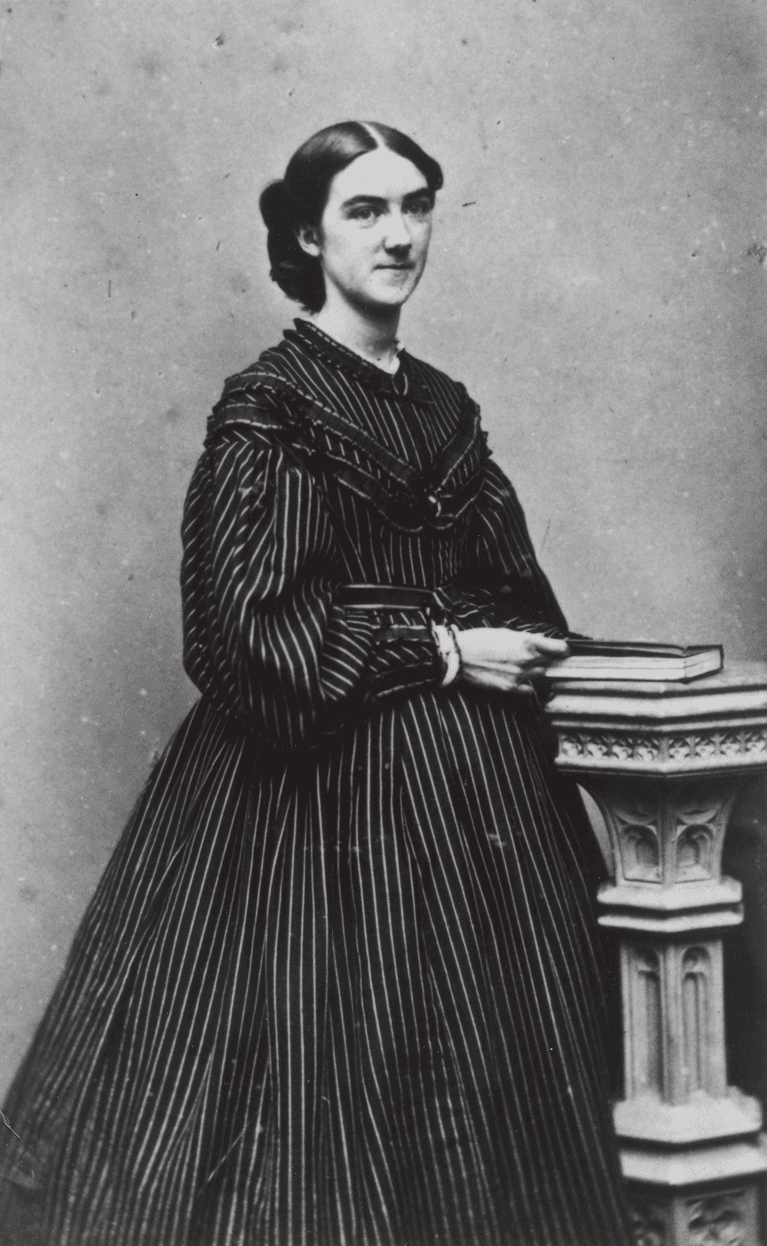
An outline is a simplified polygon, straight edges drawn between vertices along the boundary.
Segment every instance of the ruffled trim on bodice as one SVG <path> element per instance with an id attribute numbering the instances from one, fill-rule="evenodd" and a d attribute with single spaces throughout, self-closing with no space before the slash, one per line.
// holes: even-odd
<path id="1" fill-rule="evenodd" d="M 245 424 L 266 438 L 282 441 L 317 477 L 325 476 L 370 502 L 391 524 L 403 531 L 448 530 L 465 514 L 481 490 L 483 469 L 489 455 L 478 408 L 460 384 L 449 381 L 451 402 L 455 407 L 455 431 L 426 466 L 417 467 L 403 459 L 362 428 L 344 411 L 342 400 L 335 407 L 328 402 L 327 393 L 312 386 L 308 372 L 300 380 L 284 365 L 284 345 L 265 352 L 254 366 L 226 380 L 222 399 L 215 407 L 208 426 L 208 443 L 226 427 Z M 372 392 L 399 403 L 432 403 L 427 379 L 431 370 L 445 382 L 445 377 L 401 351 L 401 368 L 394 374 L 387 373 L 349 350 L 309 322 L 297 320 L 296 329 L 285 332 L 288 349 L 306 351 L 329 368 L 338 369 Z"/>

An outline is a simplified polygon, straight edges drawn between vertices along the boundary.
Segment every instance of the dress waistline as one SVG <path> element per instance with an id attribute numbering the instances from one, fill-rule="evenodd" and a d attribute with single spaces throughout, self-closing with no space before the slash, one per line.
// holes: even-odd
<path id="1" fill-rule="evenodd" d="M 363 609 L 431 610 L 439 605 L 434 591 L 429 589 L 385 584 L 360 583 L 342 585 L 336 598 L 340 605 Z"/>

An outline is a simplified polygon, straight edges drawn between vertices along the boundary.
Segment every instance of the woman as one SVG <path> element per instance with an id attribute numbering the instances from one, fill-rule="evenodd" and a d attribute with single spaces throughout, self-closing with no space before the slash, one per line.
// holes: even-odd
<path id="1" fill-rule="evenodd" d="M 594 851 L 580 805 L 554 772 L 533 685 L 552 660 L 566 653 L 566 624 L 534 556 L 514 491 L 489 456 L 475 406 L 462 386 L 399 348 L 399 312 L 424 271 L 440 167 L 411 140 L 384 125 L 350 122 L 321 131 L 302 146 L 261 199 L 274 280 L 309 313 L 251 368 L 227 381 L 187 498 L 182 575 L 186 669 L 203 694 L 154 771 L 77 935 L 66 973 L 8 1100 L 6 1242 L 71 1246 L 617 1246 L 628 1240 L 605 1085 L 592 914 Z"/>

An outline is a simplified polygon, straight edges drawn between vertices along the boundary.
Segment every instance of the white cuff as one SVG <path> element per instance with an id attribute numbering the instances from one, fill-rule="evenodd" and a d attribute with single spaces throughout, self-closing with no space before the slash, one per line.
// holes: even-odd
<path id="1" fill-rule="evenodd" d="M 454 628 L 449 625 L 438 624 L 432 623 L 432 629 L 439 651 L 440 657 L 445 668 L 445 673 L 440 685 L 442 687 L 447 687 L 455 680 L 460 670 L 461 662 L 460 652 L 456 637 Z"/>

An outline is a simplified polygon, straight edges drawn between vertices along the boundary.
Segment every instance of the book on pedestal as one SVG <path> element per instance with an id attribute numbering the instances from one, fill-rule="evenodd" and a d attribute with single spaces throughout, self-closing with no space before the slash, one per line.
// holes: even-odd
<path id="1" fill-rule="evenodd" d="M 567 638 L 571 656 L 551 664 L 545 673 L 548 679 L 656 681 L 678 681 L 685 682 L 719 671 L 723 666 L 723 648 L 721 644 L 683 646 L 650 642 L 631 642 L 577 638 Z"/>

